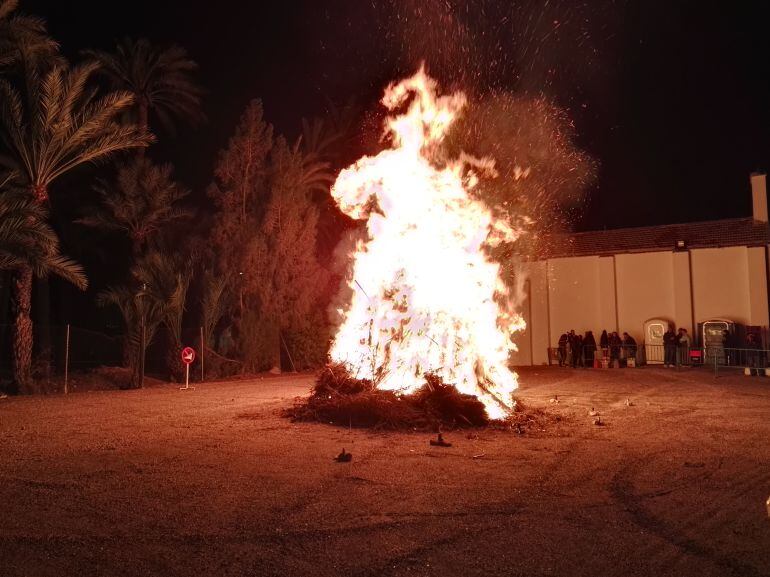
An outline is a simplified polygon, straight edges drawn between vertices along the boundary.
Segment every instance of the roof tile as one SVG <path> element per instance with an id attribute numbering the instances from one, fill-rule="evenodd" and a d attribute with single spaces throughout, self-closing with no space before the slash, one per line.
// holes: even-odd
<path id="1" fill-rule="evenodd" d="M 770 244 L 770 228 L 767 223 L 760 222 L 750 218 L 739 218 L 700 222 L 564 234 L 546 235 L 541 241 L 541 258 L 553 258 L 575 256 L 604 255 L 633 252 L 649 252 L 675 250 L 677 241 L 683 240 L 687 248 L 709 248 L 733 246 L 760 246 Z"/>

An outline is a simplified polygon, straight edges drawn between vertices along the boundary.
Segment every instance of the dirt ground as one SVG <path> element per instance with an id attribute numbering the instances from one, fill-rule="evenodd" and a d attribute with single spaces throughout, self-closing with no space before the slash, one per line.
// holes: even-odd
<path id="1" fill-rule="evenodd" d="M 286 421 L 277 413 L 309 388 L 313 376 L 267 378 L 255 381 L 204 384 L 189 392 L 170 385 L 135 391 L 106 391 L 0 400 L 0 576 L 9 577 L 79 576 L 377 576 L 428 575 L 455 576 L 634 575 L 720 577 L 770 576 L 770 521 L 765 503 L 770 495 L 770 378 L 713 375 L 703 370 L 678 371 L 652 368 L 598 371 L 542 368 L 521 371 L 521 399 L 566 417 L 560 424 L 524 437 L 502 431 L 447 433 L 452 448 L 430 447 L 425 433 L 384 433 Z M 331 459 L 344 447 L 353 453 L 352 463 L 336 463 Z M 588 413 L 593 406 L 606 425 L 597 427 Z"/>

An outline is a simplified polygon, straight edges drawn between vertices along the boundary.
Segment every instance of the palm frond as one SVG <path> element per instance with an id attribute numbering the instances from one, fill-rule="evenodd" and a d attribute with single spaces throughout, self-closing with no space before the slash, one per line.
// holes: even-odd
<path id="1" fill-rule="evenodd" d="M 30 266 L 37 277 L 46 277 L 51 274 L 59 276 L 84 290 L 87 286 L 87 280 L 81 265 L 60 254 L 59 241 L 54 231 L 46 222 L 47 214 L 43 206 L 33 201 L 28 194 L 23 194 L 17 191 L 7 191 L 0 194 L 0 270 L 10 270 Z"/>
<path id="2" fill-rule="evenodd" d="M 163 48 L 151 44 L 147 39 L 141 38 L 137 40 L 126 38 L 119 42 L 114 53 L 99 51 L 89 51 L 85 54 L 99 63 L 101 74 L 108 78 L 114 88 L 130 92 L 135 98 L 134 107 L 144 103 L 167 129 L 174 130 L 174 119 L 187 121 L 196 124 L 205 119 L 201 109 L 203 90 L 192 75 L 198 70 L 197 64 L 188 57 L 184 49 L 176 45 Z"/>
<path id="3" fill-rule="evenodd" d="M 118 91 L 96 98 L 94 90 L 87 84 L 97 67 L 93 61 L 72 68 L 64 64 L 57 64 L 47 70 L 39 71 L 31 66 L 26 75 L 26 103 L 22 101 L 20 92 L 4 79 L 0 79 L 0 133 L 16 163 L 29 185 L 40 191 L 44 197 L 51 182 L 68 171 L 82 164 L 99 162 L 123 150 L 146 146 L 154 139 L 147 131 L 136 126 L 117 123 L 120 116 L 133 102 L 133 94 Z"/>
<path id="4" fill-rule="evenodd" d="M 81 290 L 87 289 L 88 285 L 88 281 L 83 268 L 80 264 L 69 258 L 59 255 L 51 255 L 44 262 L 32 263 L 34 272 L 38 276 L 43 278 L 51 274 L 58 276 L 74 285 Z"/>

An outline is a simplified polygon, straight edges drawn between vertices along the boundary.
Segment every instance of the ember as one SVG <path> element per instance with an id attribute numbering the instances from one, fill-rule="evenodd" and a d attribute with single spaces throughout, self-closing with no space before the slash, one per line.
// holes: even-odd
<path id="1" fill-rule="evenodd" d="M 499 265 L 488 258 L 486 249 L 516 238 L 519 233 L 493 217 L 492 211 L 470 193 L 480 178 L 495 177 L 494 161 L 461 156 L 455 160 L 442 157 L 440 144 L 467 102 L 463 93 L 439 96 L 436 82 L 421 69 L 417 74 L 387 88 L 381 103 L 394 114 L 386 121 L 386 134 L 391 147 L 373 157 L 364 157 L 340 173 L 331 192 L 341 210 L 355 219 L 366 220 L 368 239 L 359 243 L 353 254 L 352 276 L 347 280 L 354 293 L 347 309 L 339 311 L 343 319 L 334 339 L 330 354 L 333 361 L 346 364 L 359 378 L 369 381 L 378 389 L 403 394 L 416 393 L 425 383 L 425 375 L 435 375 L 444 383 L 452 383 L 460 393 L 478 397 L 490 419 L 504 419 L 514 407 L 512 393 L 517 387 L 516 375 L 508 367 L 509 352 L 516 349 L 511 335 L 525 326 L 521 317 L 513 311 L 509 294 L 499 275 Z"/>

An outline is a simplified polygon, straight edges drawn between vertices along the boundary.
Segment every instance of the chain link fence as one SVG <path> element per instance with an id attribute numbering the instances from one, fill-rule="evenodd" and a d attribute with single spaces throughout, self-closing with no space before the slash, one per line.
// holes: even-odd
<path id="1" fill-rule="evenodd" d="M 101 375 L 107 388 L 127 386 L 132 377 L 130 366 L 131 350 L 124 336 L 71 325 L 44 325 L 36 324 L 34 328 L 33 375 L 37 384 L 37 392 L 67 392 L 72 389 L 71 383 L 76 382 L 86 385 L 85 375 Z M 176 335 L 165 327 L 158 327 L 148 340 L 145 355 L 145 373 L 148 377 L 168 381 L 179 381 L 184 379 L 184 366 L 181 360 L 181 349 L 189 345 L 196 350 L 196 358 L 190 368 L 190 381 L 199 381 L 237 374 L 242 368 L 242 362 L 219 355 L 206 343 L 202 327 L 186 327 L 181 330 L 181 335 Z M 12 366 L 14 329 L 13 324 L 0 324 L 0 389 L 9 389 L 13 376 Z"/>

